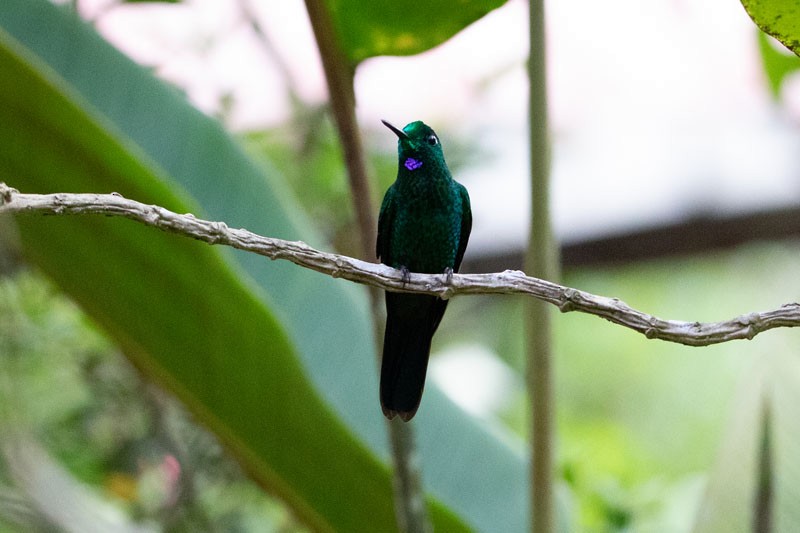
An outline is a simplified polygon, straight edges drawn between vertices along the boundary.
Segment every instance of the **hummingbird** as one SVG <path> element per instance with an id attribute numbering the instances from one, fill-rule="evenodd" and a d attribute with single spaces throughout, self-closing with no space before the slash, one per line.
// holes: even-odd
<path id="1" fill-rule="evenodd" d="M 471 232 L 472 218 L 469 195 L 465 187 L 453 179 L 447 165 L 439 138 L 429 126 L 420 121 L 411 122 L 401 130 L 384 120 L 383 124 L 398 136 L 398 172 L 396 180 L 385 193 L 379 216 L 376 251 L 378 259 L 384 264 L 400 270 L 406 279 L 410 272 L 451 275 L 459 270 Z M 381 367 L 380 397 L 383 414 L 390 419 L 398 415 L 407 422 L 414 416 L 419 406 L 424 386 L 432 338 L 441 321 L 449 301 L 434 296 L 386 291 L 385 297 L 387 315 Z"/>

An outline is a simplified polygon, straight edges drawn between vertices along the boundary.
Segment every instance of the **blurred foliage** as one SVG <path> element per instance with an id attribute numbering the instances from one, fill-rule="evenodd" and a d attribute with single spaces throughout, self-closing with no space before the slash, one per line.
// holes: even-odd
<path id="1" fill-rule="evenodd" d="M 800 70 L 800 57 L 792 54 L 780 44 L 763 32 L 759 31 L 757 35 L 760 52 L 765 73 L 773 98 L 779 99 L 782 86 L 785 79 L 790 75 Z"/>
<path id="2" fill-rule="evenodd" d="M 224 452 L 214 437 L 194 423 L 177 402 L 143 380 L 113 345 L 78 308 L 37 273 L 23 270 L 12 277 L 0 278 L 0 387 L 3 400 L 0 409 L 0 450 L 7 450 L 0 458 L 0 514 L 13 530 L 27 530 L 49 522 L 35 494 L 29 494 L 7 474 L 8 448 L 12 432 L 23 432 L 37 438 L 80 481 L 114 505 L 127 511 L 135 522 L 155 521 L 170 531 L 303 531 L 282 506 L 257 487 Z M 176 468 L 180 471 L 179 482 L 167 474 Z M 58 529 L 69 529 L 71 523 L 50 524 Z M 73 509 L 72 513 L 92 513 L 92 509 Z"/>
<path id="3" fill-rule="evenodd" d="M 699 349 L 647 339 L 641 335 L 588 315 L 572 313 L 555 316 L 555 328 L 559 470 L 562 479 L 573 489 L 579 512 L 579 531 L 690 531 L 699 510 L 718 506 L 718 515 L 738 516 L 747 523 L 748 504 L 746 490 L 758 478 L 755 471 L 733 466 L 756 453 L 755 448 L 737 448 L 746 430 L 731 438 L 729 425 L 745 418 L 737 398 L 754 396 L 754 390 L 792 390 L 788 384 L 800 370 L 797 353 L 798 330 L 776 330 L 747 341 L 737 341 Z M 699 256 L 565 271 L 564 284 L 597 294 L 618 297 L 630 305 L 665 319 L 712 321 L 725 320 L 748 312 L 775 308 L 800 296 L 800 242 L 756 243 L 728 251 Z M 436 351 L 469 341 L 487 347 L 521 376 L 523 370 L 522 303 L 519 298 L 491 297 L 455 298 L 433 346 Z M 796 507 L 790 504 L 800 488 L 800 452 L 792 442 L 800 442 L 793 420 L 800 420 L 800 402 L 785 398 L 774 400 L 783 414 L 773 422 L 777 432 L 785 435 L 775 467 L 783 484 L 777 489 L 783 525 Z M 525 394 L 521 386 L 505 390 L 510 402 L 493 416 L 524 437 L 527 418 Z M 742 486 L 741 493 L 727 507 L 721 491 Z M 732 447 L 726 467 L 718 467 L 718 450 Z M 763 363 L 772 368 L 770 381 L 755 379 Z M 755 418 L 748 434 L 756 440 L 761 428 Z M 708 484 L 717 488 L 716 498 L 703 493 Z M 716 479 L 725 474 L 725 483 Z"/>
<path id="4" fill-rule="evenodd" d="M 354 222 L 346 171 L 343 166 L 341 147 L 325 106 L 294 118 L 288 123 L 269 129 L 249 132 L 243 136 L 243 140 L 250 153 L 258 159 L 268 161 L 279 169 L 309 216 L 313 219 L 327 241 L 332 243 L 337 250 L 351 256 L 358 256 L 359 238 L 352 230 Z M 396 158 L 385 153 L 370 152 L 369 163 L 381 179 L 377 188 L 383 191 L 393 180 L 388 179 L 396 170 Z"/>
<path id="5" fill-rule="evenodd" d="M 571 314 L 556 316 L 560 476 L 575 493 L 580 531 L 689 531 L 716 470 L 725 480 L 713 482 L 716 491 L 754 484 L 754 472 L 738 468 L 756 448 L 758 420 L 744 412 L 765 386 L 763 360 L 772 361 L 774 377 L 797 375 L 796 331 L 773 331 L 752 340 L 699 349 L 652 341 L 591 316 Z M 138 374 L 77 308 L 38 275 L 23 272 L 0 283 L 0 331 L 3 397 L 4 415 L 19 420 L 65 464 L 75 476 L 141 520 L 156 518 L 179 531 L 196 530 L 199 519 L 229 531 L 292 531 L 300 528 L 227 460 L 212 437 L 196 427 L 177 404 L 139 379 Z M 566 272 L 567 284 L 602 294 L 617 294 L 629 303 L 664 317 L 721 320 L 742 312 L 776 306 L 799 295 L 800 245 L 766 244 L 700 257 Z M 519 298 L 456 298 L 434 349 L 468 341 L 487 345 L 514 368 L 519 367 L 521 337 L 512 330 L 521 327 Z M 784 509 L 792 509 L 798 485 L 798 430 L 785 429 L 787 420 L 798 419 L 798 398 L 790 396 L 780 403 L 778 474 Z M 167 497 L 152 469 L 170 455 L 182 457 L 181 464 L 193 465 L 191 500 L 165 507 Z M 520 389 L 507 391 L 515 400 L 495 416 L 523 436 L 526 407 Z M 748 509 L 737 498 L 719 496 L 702 507 L 730 500 L 722 516 Z M 0 515 L 9 481 L 0 461 Z M 800 391 L 791 381 L 775 391 Z M 35 504 L 22 499 L 35 518 Z M 52 365 L 52 353 L 59 355 L 59 365 Z M 792 517 L 784 511 L 784 525 Z"/>

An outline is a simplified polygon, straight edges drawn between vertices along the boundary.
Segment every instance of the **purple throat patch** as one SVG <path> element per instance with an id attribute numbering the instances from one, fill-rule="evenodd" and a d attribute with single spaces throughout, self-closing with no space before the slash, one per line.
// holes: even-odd
<path id="1" fill-rule="evenodd" d="M 423 165 L 422 161 L 417 160 L 413 158 L 410 157 L 405 160 L 404 166 L 410 171 L 411 171 L 415 170 L 419 168 Z"/>

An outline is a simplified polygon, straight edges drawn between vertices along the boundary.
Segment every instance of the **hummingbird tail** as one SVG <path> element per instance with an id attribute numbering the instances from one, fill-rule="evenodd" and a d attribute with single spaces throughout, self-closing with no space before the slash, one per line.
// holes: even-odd
<path id="1" fill-rule="evenodd" d="M 391 420 L 397 414 L 405 421 L 409 421 L 415 414 L 419 406 L 424 387 L 432 337 L 440 322 L 448 302 L 433 296 L 395 293 L 386 292 L 387 319 L 381 368 L 380 397 L 384 415 Z"/>

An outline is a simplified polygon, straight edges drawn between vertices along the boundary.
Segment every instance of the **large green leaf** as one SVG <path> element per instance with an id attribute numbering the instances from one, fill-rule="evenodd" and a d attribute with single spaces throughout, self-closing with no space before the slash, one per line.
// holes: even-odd
<path id="1" fill-rule="evenodd" d="M 287 264 L 270 262 L 259 256 L 208 246 L 111 218 L 19 218 L 26 252 L 106 328 L 144 371 L 171 387 L 237 453 L 247 468 L 268 488 L 285 498 L 302 518 L 321 529 L 376 531 L 394 529 L 388 468 L 375 458 L 387 459 L 384 422 L 377 403 L 376 362 L 365 296 L 361 288 Z M 0 9 L 0 179 L 28 192 L 109 191 L 247 228 L 263 234 L 320 244 L 273 170 L 253 164 L 217 123 L 188 106 L 181 96 L 107 45 L 85 24 L 44 0 L 3 0 Z M 459 531 L 465 522 L 482 531 L 521 531 L 526 530 L 527 470 L 522 454 L 462 412 L 430 386 L 417 423 L 426 488 L 461 518 L 457 519 L 434 501 L 433 514 L 437 530 Z"/>
<path id="2" fill-rule="evenodd" d="M 410 2 L 386 0 L 327 0 L 326 4 L 332 13 L 340 43 L 349 59 L 355 64 L 369 57 L 381 55 L 410 55 L 419 53 L 439 45 L 475 21 L 504 4 L 506 0 L 464 0 L 457 2 L 442 0 L 431 0 L 424 2 Z"/>
<path id="3" fill-rule="evenodd" d="M 777 39 L 796 54 L 800 56 L 800 4 L 795 0 L 740 0 L 751 18 L 761 30 Z"/>
<path id="4" fill-rule="evenodd" d="M 334 416 L 308 381 L 294 347 L 279 321 L 212 248 L 114 219 L 21 217 L 19 223 L 27 255 L 55 279 L 110 332 L 139 367 L 171 387 L 212 427 L 266 486 L 287 501 L 304 521 L 321 530 L 371 530 L 376 522 L 390 529 L 394 522 L 391 510 L 391 490 L 386 468 L 362 447 Z M 0 161 L 3 178 L 29 190 L 117 190 L 121 193 L 181 210 L 192 210 L 191 204 L 168 190 L 158 178 L 160 171 L 143 157 L 137 157 L 75 104 L 73 98 L 29 68 L 35 62 L 2 31 L 0 97 L 4 103 L 0 127 L 3 149 Z M 349 511 L 352 500 L 370 509 L 363 514 Z"/>

